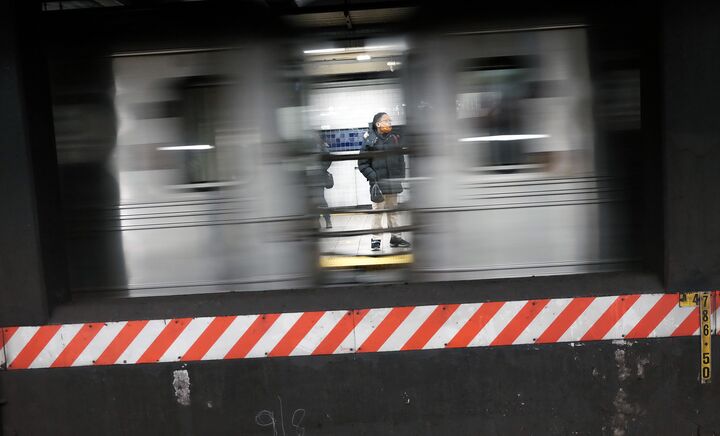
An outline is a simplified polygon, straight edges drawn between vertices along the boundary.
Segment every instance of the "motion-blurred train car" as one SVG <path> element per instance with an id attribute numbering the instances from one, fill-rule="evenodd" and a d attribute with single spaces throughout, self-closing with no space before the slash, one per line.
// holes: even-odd
<path id="1" fill-rule="evenodd" d="M 406 280 L 458 280 L 587 272 L 623 268 L 638 260 L 631 248 L 628 175 L 612 159 L 599 137 L 598 96 L 594 94 L 587 25 L 581 22 L 545 28 L 527 28 L 474 32 L 469 24 L 378 31 L 351 38 L 324 33 L 309 34 L 300 26 L 286 28 L 284 36 L 250 29 L 240 33 L 229 27 L 195 29 L 180 40 L 171 37 L 173 25 L 131 41 L 122 38 L 83 50 L 83 42 L 53 47 L 51 64 L 59 164 L 68 221 L 69 272 L 74 292 L 108 291 L 144 295 L 182 292 L 259 290 L 304 287 L 326 279 L 333 283 Z M 388 112 L 402 141 L 406 165 L 397 221 L 414 247 L 400 250 L 387 247 L 390 229 L 385 228 L 382 253 L 370 252 L 373 217 L 368 183 L 356 167 L 370 120 L 376 112 Z M 318 188 L 306 174 L 324 158 L 336 183 L 331 189 Z M 630 84 L 630 95 L 615 96 L 628 106 L 626 130 L 638 130 L 639 104 Z M 329 213 L 336 226 L 317 232 L 314 219 Z M 325 142 L 329 157 L 313 155 L 313 142 Z M 367 268 L 390 266 L 390 273 Z M 318 278 L 318 266 L 331 274 Z M 638 71 L 625 70 L 631 79 Z"/>

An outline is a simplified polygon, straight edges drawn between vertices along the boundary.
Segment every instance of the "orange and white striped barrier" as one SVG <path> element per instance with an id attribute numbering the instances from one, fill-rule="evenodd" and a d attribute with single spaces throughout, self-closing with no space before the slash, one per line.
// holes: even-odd
<path id="1" fill-rule="evenodd" d="M 149 320 L 2 328 L 0 338 L 0 367 L 10 370 L 45 368 L 270 357 L 322 355 L 511 345 L 690 336 L 699 334 L 698 307 L 680 307 L 678 294 L 636 294 L 632 295 L 549 299 L 310 312 Z"/>

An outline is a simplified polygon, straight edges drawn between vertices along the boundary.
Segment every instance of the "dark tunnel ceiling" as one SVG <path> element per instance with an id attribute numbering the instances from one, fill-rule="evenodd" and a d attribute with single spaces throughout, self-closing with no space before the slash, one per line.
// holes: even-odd
<path id="1" fill-rule="evenodd" d="M 240 2 L 263 6 L 284 19 L 297 28 L 342 28 L 355 30 L 357 26 L 363 27 L 377 25 L 382 25 L 405 20 L 413 13 L 414 7 L 419 5 L 420 0 L 236 0 Z M 171 4 L 184 3 L 180 0 L 81 0 L 65 1 L 54 0 L 40 2 L 43 11 L 51 12 L 64 10 L 100 8 L 144 8 L 154 8 Z M 203 0 L 210 2 L 215 0 Z"/>
<path id="2" fill-rule="evenodd" d="M 266 6 L 270 9 L 283 14 L 293 14 L 347 12 L 409 7 L 419 5 L 419 0 L 405 0 L 238 0 L 238 3 L 249 3 Z M 97 8 L 120 7 L 142 8 L 153 7 L 175 3 L 181 3 L 186 2 L 181 0 L 70 0 L 64 1 L 56 0 L 40 1 L 44 11 Z M 209 2 L 214 0 L 200 0 Z"/>

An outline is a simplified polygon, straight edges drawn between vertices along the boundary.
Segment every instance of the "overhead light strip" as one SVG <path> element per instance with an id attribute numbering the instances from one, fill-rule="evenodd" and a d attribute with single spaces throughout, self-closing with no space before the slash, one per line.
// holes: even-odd
<path id="1" fill-rule="evenodd" d="M 550 136 L 546 134 L 520 134 L 518 135 L 497 135 L 487 136 L 473 137 L 463 138 L 459 139 L 459 142 L 477 142 L 500 141 L 512 141 L 523 140 L 538 139 L 547 138 Z"/>
<path id="2" fill-rule="evenodd" d="M 158 147 L 157 150 L 168 151 L 191 150 L 207 150 L 215 148 L 214 146 L 206 144 L 200 144 L 198 145 L 192 145 L 172 146 Z"/>

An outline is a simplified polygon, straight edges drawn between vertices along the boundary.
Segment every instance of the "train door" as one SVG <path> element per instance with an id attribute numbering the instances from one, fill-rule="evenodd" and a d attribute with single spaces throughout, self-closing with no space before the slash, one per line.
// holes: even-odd
<path id="1" fill-rule="evenodd" d="M 306 100 L 308 111 L 307 124 L 324 145 L 330 164 L 327 170 L 332 176 L 335 184 L 321 193 L 327 212 L 321 221 L 320 246 L 320 263 L 325 278 L 331 282 L 380 281 L 401 279 L 404 274 L 404 267 L 412 262 L 411 246 L 412 238 L 409 204 L 413 193 L 409 178 L 413 161 L 407 157 L 408 144 L 404 135 L 407 124 L 405 99 L 402 81 L 402 66 L 407 50 L 407 43 L 401 38 L 309 42 L 303 49 L 303 66 L 308 84 Z M 370 195 L 371 181 L 363 171 L 364 166 L 375 167 L 379 175 L 378 186 L 385 190 L 386 200 L 381 203 L 373 202 Z M 382 134 L 373 130 L 373 116 L 382 112 L 392 132 Z"/>

